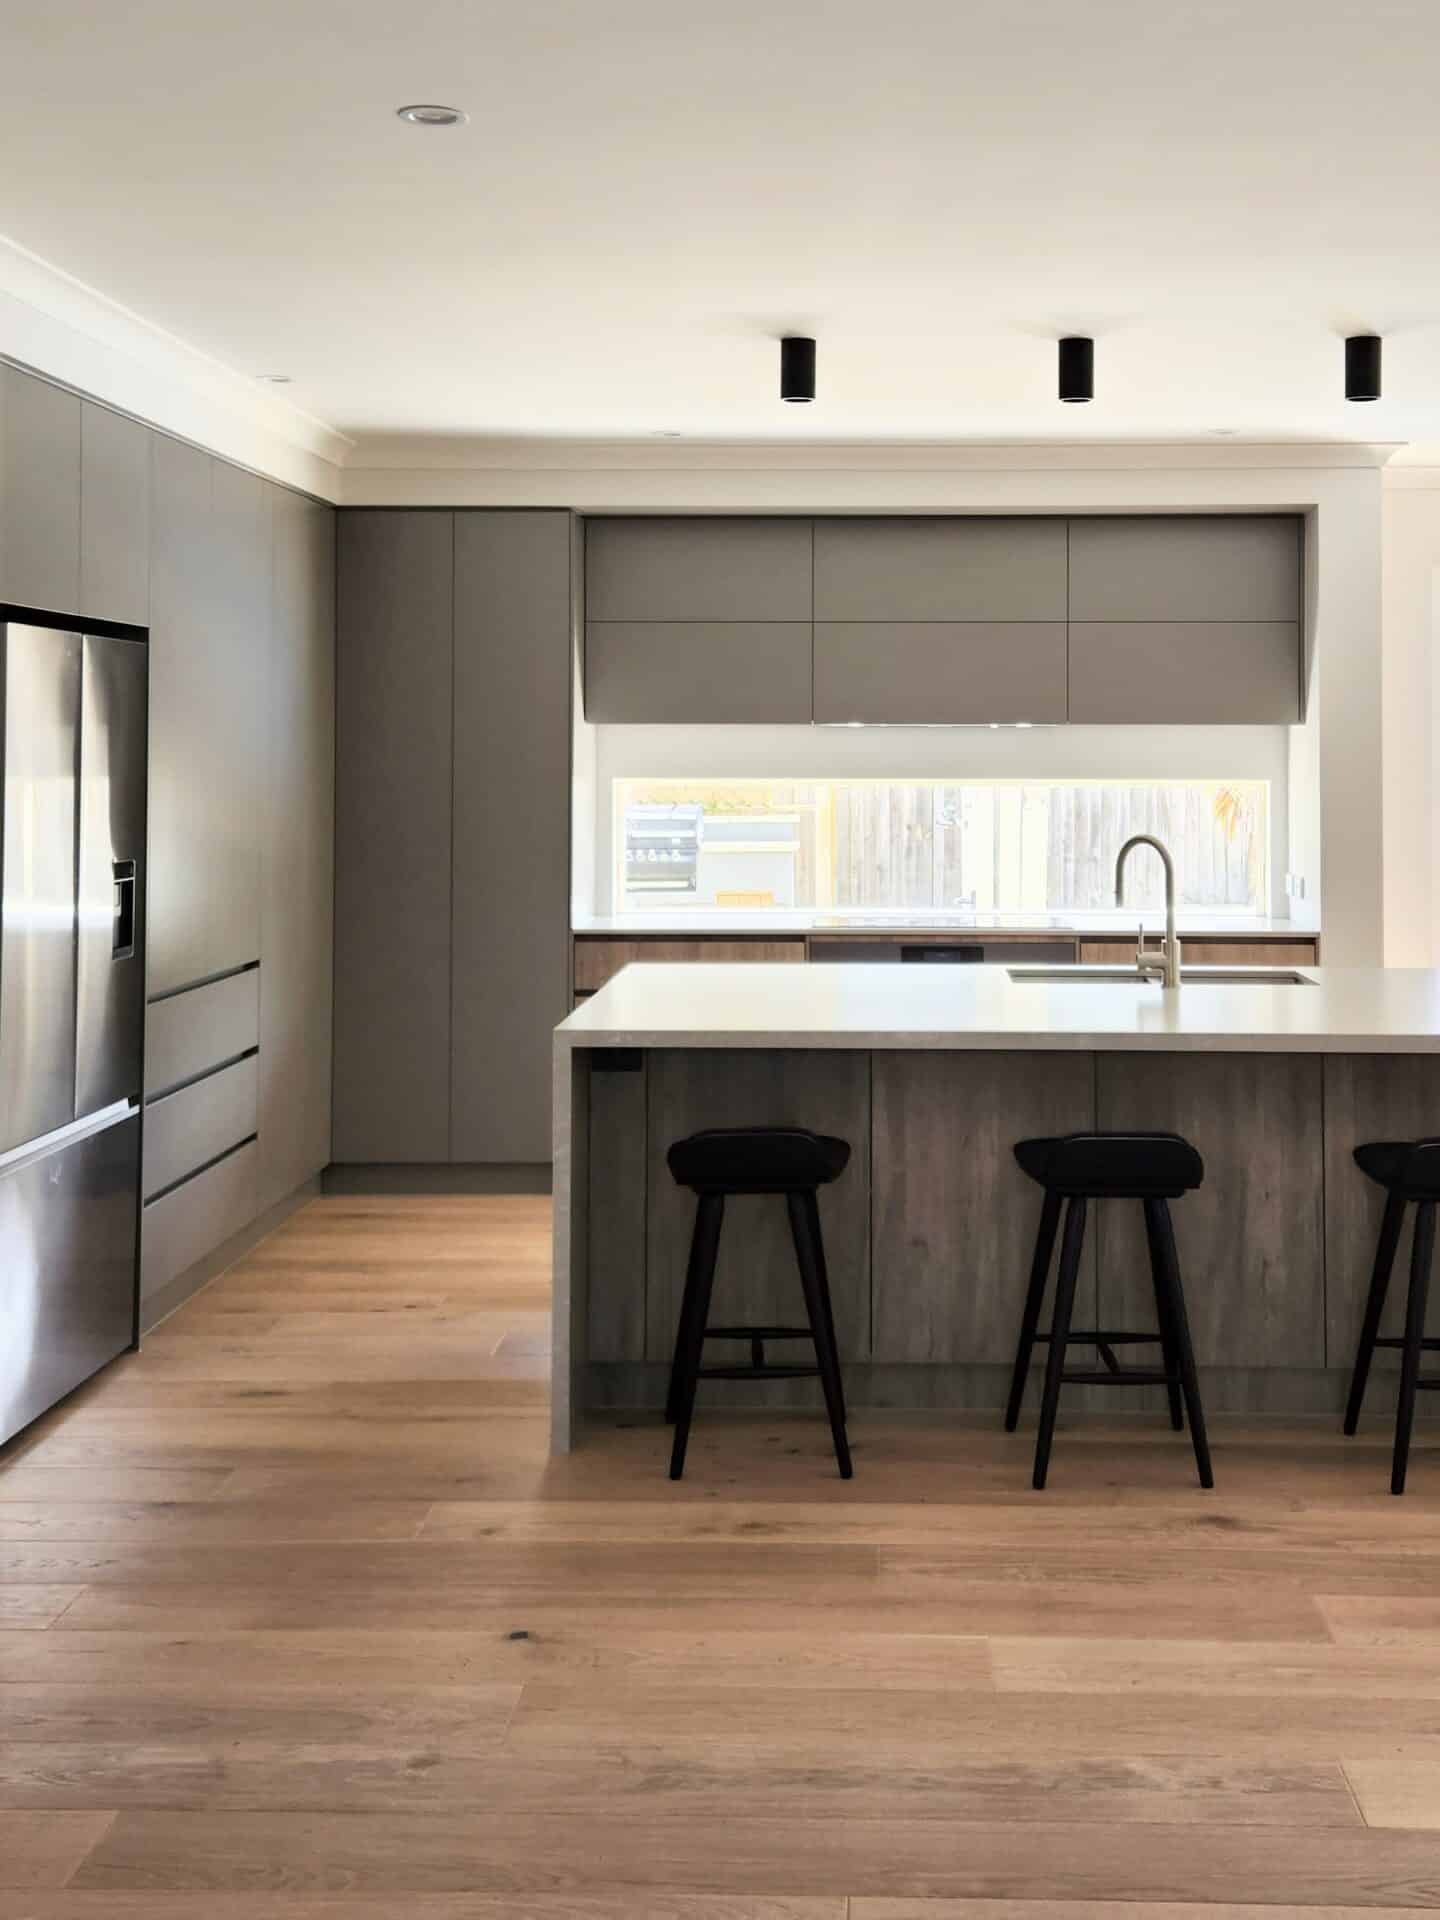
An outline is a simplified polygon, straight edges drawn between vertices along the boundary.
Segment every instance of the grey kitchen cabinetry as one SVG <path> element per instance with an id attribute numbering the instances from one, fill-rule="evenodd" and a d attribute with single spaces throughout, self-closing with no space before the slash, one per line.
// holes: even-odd
<path id="1" fill-rule="evenodd" d="M 1302 718 L 1300 632 L 1297 622 L 1072 622 L 1069 629 L 1069 717 L 1072 722 L 1207 724 L 1296 723 Z"/>
<path id="2" fill-rule="evenodd" d="M 335 947 L 333 1158 L 345 1162 L 444 1162 L 450 1155 L 453 582 L 455 517 L 451 512 L 364 510 L 341 513 L 338 530 Z M 518 821 L 512 816 L 491 829 L 514 831 Z"/>
<path id="3" fill-rule="evenodd" d="M 818 621 L 814 628 L 813 717 L 819 723 L 862 721 L 899 723 L 1058 722 L 1067 719 L 1067 655 L 1065 622 Z"/>
<path id="4" fill-rule="evenodd" d="M 809 722 L 811 712 L 812 527 L 806 518 L 698 517 L 594 518 L 586 525 L 586 592 L 585 709 L 590 721 L 645 723 Z"/>
<path id="5" fill-rule="evenodd" d="M 661 723 L 808 723 L 812 717 L 812 628 L 808 622 L 718 621 L 697 621 L 589 623 L 586 634 L 586 718 L 592 722 Z"/>
<path id="6" fill-rule="evenodd" d="M 569 1011 L 570 710 L 573 639 L 571 580 L 573 521 L 567 511 L 457 512 L 454 536 L 454 646 L 453 911 L 451 983 L 451 1160 L 464 1163 L 548 1162 L 551 1157 L 551 1033 Z"/>
<path id="7" fill-rule="evenodd" d="M 153 447 L 151 595 L 148 989 L 154 997 L 254 962 L 260 955 L 260 689 L 267 607 L 268 531 L 261 481 L 181 443 L 156 436 Z"/>
<path id="8" fill-rule="evenodd" d="M 142 1212 L 141 1323 L 147 1329 L 183 1298 L 188 1287 L 176 1285 L 185 1274 L 250 1225 L 258 1211 L 257 1175 L 258 1149 L 254 1140 L 244 1143 L 182 1183 L 147 1203 Z"/>
<path id="9" fill-rule="evenodd" d="M 0 601 L 68 614 L 80 611 L 81 433 L 81 401 L 77 395 L 14 368 L 0 364 Z"/>
<path id="10" fill-rule="evenodd" d="M 79 609 L 87 617 L 144 625 L 149 622 L 150 479 L 152 434 L 142 423 L 87 401 L 81 411 L 80 562 Z"/>
<path id="11" fill-rule="evenodd" d="M 587 521 L 585 566 L 587 618 L 592 621 L 809 621 L 812 613 L 812 530 L 808 517 L 596 517 Z"/>
<path id="12" fill-rule="evenodd" d="M 335 511 L 277 486 L 270 486 L 270 608 L 263 691 L 263 751 L 259 1142 L 260 1206 L 273 1205 L 317 1173 L 330 1160 L 334 861 Z"/>
<path id="13" fill-rule="evenodd" d="M 1069 618 L 1075 622 L 1298 622 L 1301 617 L 1301 521 L 1298 515 L 1077 516 L 1069 522 Z"/>
<path id="14" fill-rule="evenodd" d="M 1048 517 L 931 516 L 821 519 L 814 522 L 814 617 L 817 622 L 1063 622 L 1067 615 L 1066 521 Z"/>

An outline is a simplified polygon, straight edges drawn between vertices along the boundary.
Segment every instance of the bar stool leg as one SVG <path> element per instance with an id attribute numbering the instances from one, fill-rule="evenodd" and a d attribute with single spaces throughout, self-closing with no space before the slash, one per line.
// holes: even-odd
<path id="1" fill-rule="evenodd" d="M 1179 1355 L 1172 1312 L 1163 1276 L 1164 1269 L 1163 1252 L 1150 1208 L 1146 1205 L 1144 1212 L 1153 1288 L 1165 1370 L 1168 1376 L 1167 1387 L 1171 1425 L 1174 1432 L 1182 1431 L 1184 1422 L 1179 1374 Z"/>
<path id="2" fill-rule="evenodd" d="M 823 1281 L 804 1193 L 788 1192 L 786 1198 L 792 1234 L 840 1475 L 845 1479 L 852 1478 L 853 1470 L 846 1431 L 839 1362 L 828 1299 L 828 1288 Z"/>
<path id="3" fill-rule="evenodd" d="M 724 1206 L 723 1196 L 703 1194 L 699 1198 L 687 1272 L 685 1302 L 681 1313 L 683 1350 L 676 1357 L 679 1379 L 675 1410 L 675 1426 L 669 1477 L 677 1481 L 683 1474 L 711 1300 Z"/>
<path id="4" fill-rule="evenodd" d="M 1046 1190 L 1033 1257 L 1029 1286 L 1025 1303 L 1005 1420 L 1005 1431 L 1014 1432 L 1018 1422 L 1034 1346 L 1059 1223 L 1061 1200 L 1059 1194 Z"/>
<path id="5" fill-rule="evenodd" d="M 687 1272 L 677 1324 L 675 1343 L 668 1383 L 664 1418 L 667 1424 L 673 1425 L 677 1417 L 681 1395 L 681 1385 L 684 1357 L 688 1349 L 690 1323 L 693 1317 L 695 1292 L 693 1269 L 694 1235 L 692 1231 L 692 1258 Z"/>
<path id="6" fill-rule="evenodd" d="M 1213 1473 L 1195 1360 L 1185 1304 L 1168 1201 L 1147 1199 L 1144 1204 L 1160 1249 L 1162 1282 L 1167 1296 L 1178 1353 L 1180 1380 L 1190 1428 L 1198 1475 L 1202 1488 L 1214 1488 Z"/>
<path id="7" fill-rule="evenodd" d="M 665 1423 L 673 1425 L 676 1421 L 680 1404 L 685 1356 L 688 1350 L 699 1290 L 699 1270 L 697 1264 L 697 1253 L 701 1246 L 701 1210 L 704 1198 L 697 1200 L 697 1210 L 676 1332 L 676 1340 L 667 1390 Z"/>
<path id="8" fill-rule="evenodd" d="M 1392 1192 L 1387 1195 L 1343 1426 L 1345 1435 L 1355 1435 L 1357 1427 L 1404 1218 L 1405 1200 L 1397 1193 Z"/>
<path id="9" fill-rule="evenodd" d="M 1077 1195 L 1068 1200 L 1059 1265 L 1032 1482 L 1037 1491 L 1045 1487 L 1065 1363 L 1086 1222 L 1087 1201 Z"/>
<path id="10" fill-rule="evenodd" d="M 821 1302 L 828 1331 L 829 1342 L 836 1355 L 836 1380 L 840 1401 L 840 1412 L 842 1427 L 849 1424 L 843 1389 L 843 1379 L 838 1362 L 838 1345 L 820 1219 L 817 1194 L 814 1190 L 807 1190 L 803 1197 L 820 1284 Z"/>
<path id="11" fill-rule="evenodd" d="M 1418 1203 L 1413 1235 L 1409 1287 L 1391 1481 L 1391 1493 L 1397 1495 L 1404 1493 L 1418 1379 L 1422 1354 L 1427 1301 L 1435 1241 L 1435 1202 Z"/>

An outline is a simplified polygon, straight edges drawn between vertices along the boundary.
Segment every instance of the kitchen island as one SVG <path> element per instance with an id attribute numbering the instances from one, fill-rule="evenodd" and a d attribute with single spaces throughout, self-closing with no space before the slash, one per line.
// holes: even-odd
<path id="1" fill-rule="evenodd" d="M 1178 1130 L 1204 1155 L 1206 1184 L 1175 1208 L 1176 1232 L 1207 1405 L 1213 1412 L 1333 1413 L 1342 1403 L 1380 1217 L 1380 1195 L 1351 1163 L 1359 1141 L 1440 1133 L 1440 971 L 1306 968 L 1235 980 L 1198 968 L 1179 990 L 1074 968 L 1048 979 L 1015 967 L 629 965 L 555 1031 L 554 1447 L 571 1447 L 584 1411 L 661 1408 L 694 1206 L 664 1167 L 669 1143 L 703 1127 L 784 1123 L 842 1135 L 854 1148 L 847 1173 L 820 1197 L 839 1339 L 851 1406 L 943 1410 L 1003 1406 L 1040 1199 L 1010 1154 L 1017 1138 L 1097 1127 Z M 798 1291 L 782 1205 L 751 1197 L 730 1203 L 717 1277 L 717 1318 L 767 1321 L 793 1317 Z M 1101 1203 L 1087 1246 L 1078 1319 L 1147 1325 L 1148 1273 L 1138 1208 Z M 819 1405 L 813 1381 L 704 1388 L 707 1403 Z M 1116 1406 L 1114 1393 L 1077 1389 L 1066 1405 Z M 1385 1332 L 1398 1331 L 1396 1286 Z"/>

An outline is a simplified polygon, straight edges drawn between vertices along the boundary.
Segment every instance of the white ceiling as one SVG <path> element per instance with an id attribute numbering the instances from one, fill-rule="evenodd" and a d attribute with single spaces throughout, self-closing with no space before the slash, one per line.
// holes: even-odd
<path id="1" fill-rule="evenodd" d="M 1227 428 L 1245 437 L 1440 441 L 1440 4 L 1431 0 L 950 0 L 277 0 L 198 6 L 194 0 L 0 0 L 0 233 L 242 373 L 289 372 L 295 404 L 360 440 L 425 435 L 992 440 L 1203 436 Z M 1359 408 L 1341 398 L 1341 335 L 1364 329 L 1386 334 L 1385 401 Z M 1054 399 L 1054 336 L 1067 330 L 1097 336 L 1097 401 L 1072 409 Z M 818 335 L 820 400 L 808 409 L 779 403 L 777 335 Z M 445 133 L 408 128 L 393 109 L 415 99 L 463 105 L 471 124 Z"/>

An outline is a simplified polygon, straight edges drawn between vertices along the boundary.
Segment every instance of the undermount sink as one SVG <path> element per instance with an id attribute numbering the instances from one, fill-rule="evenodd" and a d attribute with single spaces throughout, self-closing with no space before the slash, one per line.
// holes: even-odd
<path id="1" fill-rule="evenodd" d="M 1107 984 L 1123 983 L 1163 986 L 1158 975 L 1141 976 L 1134 967 L 1126 968 L 1076 965 L 1055 967 L 1017 966 L 1008 969 L 1010 979 L 1020 983 Z M 1308 976 L 1290 969 L 1263 967 L 1187 967 L 1181 966 L 1181 983 L 1201 985 L 1235 984 L 1292 986 L 1314 984 Z"/>

